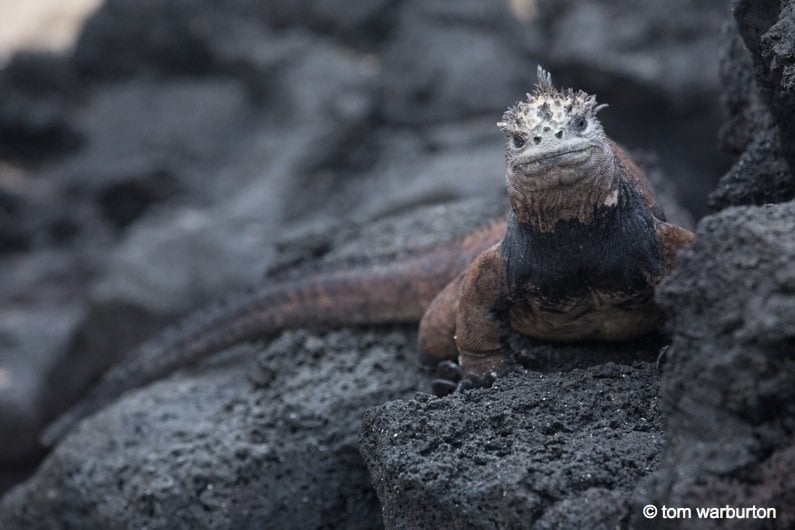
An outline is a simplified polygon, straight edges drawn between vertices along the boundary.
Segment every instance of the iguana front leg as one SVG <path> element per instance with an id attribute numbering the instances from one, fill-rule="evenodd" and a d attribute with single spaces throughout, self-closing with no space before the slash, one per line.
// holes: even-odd
<path id="1" fill-rule="evenodd" d="M 458 351 L 455 340 L 459 301 L 461 294 L 461 287 L 466 270 L 463 271 L 441 291 L 434 298 L 424 313 L 419 325 L 418 343 L 419 347 L 419 360 L 421 364 L 428 366 L 436 366 L 445 361 L 449 362 L 456 361 L 458 357 Z M 503 221 L 494 223 L 486 229 L 478 231 L 467 237 L 462 246 L 470 257 L 467 267 L 485 251 L 498 245 L 504 236 L 507 224 Z"/>
<path id="2" fill-rule="evenodd" d="M 499 245 L 481 254 L 469 267 L 462 276 L 455 329 L 455 341 L 458 352 L 459 363 L 466 377 L 477 379 L 487 377 L 504 372 L 510 361 L 510 356 L 507 343 L 510 333 L 510 321 L 508 312 L 510 296 L 506 276 L 505 262 L 499 251 Z"/>
<path id="3" fill-rule="evenodd" d="M 498 250 L 500 246 L 496 245 L 483 253 L 458 277 L 445 288 L 432 302 L 421 321 L 419 331 L 420 362 L 426 365 L 438 366 L 440 379 L 434 382 L 434 390 L 439 396 L 453 391 L 459 381 L 463 379 L 463 386 L 477 385 L 491 378 L 493 374 L 502 372 L 510 360 L 506 343 L 509 335 L 508 296 L 504 261 Z M 453 360 L 458 360 L 458 365 L 453 364 Z"/>

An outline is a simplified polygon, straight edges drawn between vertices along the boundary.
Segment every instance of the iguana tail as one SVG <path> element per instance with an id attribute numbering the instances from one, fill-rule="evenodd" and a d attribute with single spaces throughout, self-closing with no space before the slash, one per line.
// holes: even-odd
<path id="1" fill-rule="evenodd" d="M 208 308 L 203 308 L 152 340 L 131 351 L 126 358 L 106 372 L 84 398 L 48 426 L 42 435 L 42 443 L 51 447 L 80 420 L 98 411 L 129 390 L 143 386 L 213 354 L 247 341 L 271 336 L 281 330 L 293 328 L 329 328 L 351 325 L 418 321 L 433 298 L 479 254 L 499 241 L 504 233 L 505 224 L 499 223 L 473 233 L 457 242 L 391 257 L 377 257 L 360 261 L 323 264 L 272 278 L 255 290 L 232 296 Z"/>

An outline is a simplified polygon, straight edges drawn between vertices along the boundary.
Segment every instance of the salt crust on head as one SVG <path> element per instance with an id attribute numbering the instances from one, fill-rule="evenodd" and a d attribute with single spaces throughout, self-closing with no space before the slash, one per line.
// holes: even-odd
<path id="1" fill-rule="evenodd" d="M 518 103 L 506 111 L 501 120 L 497 125 L 506 132 L 523 132 L 538 133 L 550 130 L 559 130 L 584 117 L 595 117 L 596 113 L 607 105 L 597 105 L 595 96 L 580 90 L 576 92 L 571 88 L 559 90 L 551 84 L 551 74 L 538 65 L 537 73 L 538 81 L 533 92 L 527 94 L 527 100 Z"/>

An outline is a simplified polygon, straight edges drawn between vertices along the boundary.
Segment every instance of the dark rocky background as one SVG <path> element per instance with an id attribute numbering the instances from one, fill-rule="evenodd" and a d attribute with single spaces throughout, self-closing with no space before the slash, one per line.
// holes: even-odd
<path id="1" fill-rule="evenodd" d="M 748 528 L 789 528 L 795 525 L 795 395 L 795 220 L 793 165 L 795 161 L 795 3 L 776 0 L 688 1 L 419 0 L 317 1 L 109 0 L 89 19 L 72 54 L 19 53 L 0 73 L 0 486 L 0 528 L 343 528 L 653 527 L 661 522 L 641 517 L 644 504 L 777 506 L 777 521 L 742 521 Z M 417 246 L 460 233 L 502 209 L 502 140 L 494 125 L 503 110 L 531 88 L 537 62 L 552 70 L 555 82 L 592 91 L 612 106 L 602 114 L 607 131 L 651 170 L 671 218 L 684 225 L 701 218 L 696 241 L 658 295 L 670 318 L 670 334 L 623 345 L 552 345 L 519 340 L 524 365 L 491 388 L 438 399 L 428 397 L 428 376 L 415 368 L 414 329 L 403 327 L 286 332 L 272 343 L 243 346 L 205 364 L 133 393 L 88 421 L 47 456 L 36 441 L 40 428 L 127 350 L 194 307 L 261 279 L 264 272 L 315 259 Z M 670 342 L 661 370 L 656 363 L 660 348 Z"/>

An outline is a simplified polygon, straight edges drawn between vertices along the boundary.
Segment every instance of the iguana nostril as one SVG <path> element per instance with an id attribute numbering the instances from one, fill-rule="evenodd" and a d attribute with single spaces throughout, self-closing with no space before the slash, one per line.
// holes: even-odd
<path id="1" fill-rule="evenodd" d="M 541 143 L 541 137 L 537 136 L 534 136 L 533 139 L 534 143 L 537 145 Z"/>
<path id="2" fill-rule="evenodd" d="M 556 138 L 561 139 L 563 135 L 563 131 L 561 130 L 560 130 L 556 132 L 555 135 Z"/>

